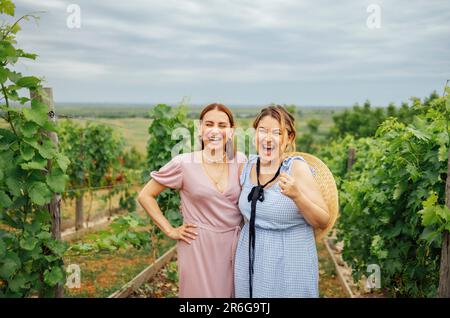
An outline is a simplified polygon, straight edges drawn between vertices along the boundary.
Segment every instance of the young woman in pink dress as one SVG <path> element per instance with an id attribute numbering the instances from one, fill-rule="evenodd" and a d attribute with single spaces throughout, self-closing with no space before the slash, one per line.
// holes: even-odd
<path id="1" fill-rule="evenodd" d="M 176 156 L 159 170 L 151 173 L 152 178 L 139 193 L 138 200 L 157 226 L 169 237 L 178 241 L 177 245 L 179 278 L 179 297 L 193 298 L 206 297 L 217 297 L 228 298 L 234 296 L 234 256 L 240 230 L 243 220 L 237 205 L 241 188 L 239 182 L 239 169 L 246 160 L 245 155 L 235 151 L 232 140 L 235 123 L 231 111 L 223 104 L 211 104 L 204 108 L 200 115 L 202 150 Z M 171 225 L 158 206 L 156 198 L 165 188 L 179 189 L 181 200 L 181 211 L 184 224 L 176 229 Z"/>

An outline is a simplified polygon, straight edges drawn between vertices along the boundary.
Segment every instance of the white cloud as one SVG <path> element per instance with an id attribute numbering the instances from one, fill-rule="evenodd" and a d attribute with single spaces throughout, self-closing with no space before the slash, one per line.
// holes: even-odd
<path id="1" fill-rule="evenodd" d="M 66 60 L 43 60 L 38 63 L 26 61 L 22 66 L 24 72 L 29 72 L 30 69 L 38 73 L 44 75 L 47 79 L 67 81 L 68 80 L 90 80 L 108 75 L 111 75 L 111 71 L 107 65 L 82 61 Z"/>
<path id="2" fill-rule="evenodd" d="M 161 100 L 178 100 L 187 93 L 196 91 L 195 97 L 201 100 L 212 93 L 205 91 L 211 86 L 232 96 L 258 101 L 261 95 L 285 96 L 293 100 L 299 92 L 285 88 L 303 86 L 310 83 L 311 88 L 302 92 L 309 103 L 321 104 L 327 98 L 321 93 L 325 82 L 348 81 L 345 90 L 330 87 L 326 92 L 341 97 L 336 103 L 352 103 L 368 90 L 354 91 L 363 83 L 377 84 L 376 94 L 364 97 L 388 102 L 428 93 L 444 78 L 450 78 L 450 41 L 450 2 L 438 0 L 425 2 L 420 0 L 376 1 L 382 8 L 382 29 L 371 30 L 366 27 L 367 7 L 373 0 L 356 1 L 240 0 L 166 0 L 98 1 L 78 0 L 82 16 L 82 27 L 78 30 L 68 29 L 65 25 L 67 1 L 43 1 L 19 0 L 16 4 L 21 11 L 46 9 L 38 28 L 33 25 L 26 26 L 18 38 L 24 49 L 40 54 L 40 60 L 35 64 L 27 64 L 27 70 L 43 75 L 53 84 L 63 78 L 72 91 L 66 93 L 68 99 L 73 98 L 73 90 L 85 76 L 90 83 L 101 79 L 105 85 L 99 85 L 95 96 L 83 93 L 83 99 L 96 98 L 102 94 L 107 99 L 121 99 L 128 90 L 137 100 L 144 99 L 148 90 L 157 91 Z M 399 87 L 398 93 L 392 83 L 409 83 L 411 92 Z M 246 86 L 245 93 L 237 88 L 236 84 Z M 64 100 L 65 85 L 59 95 Z M 204 87 L 204 92 L 198 92 L 197 87 Z M 122 87 L 112 92 L 110 87 Z"/>

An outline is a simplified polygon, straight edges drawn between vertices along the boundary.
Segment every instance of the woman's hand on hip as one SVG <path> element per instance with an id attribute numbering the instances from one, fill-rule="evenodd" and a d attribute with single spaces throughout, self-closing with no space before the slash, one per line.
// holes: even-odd
<path id="1" fill-rule="evenodd" d="M 182 240 L 190 245 L 192 240 L 195 240 L 198 234 L 195 228 L 197 228 L 197 225 L 193 224 L 184 224 L 179 227 L 175 228 L 173 228 L 168 234 L 168 235 L 171 239 L 178 240 Z"/>

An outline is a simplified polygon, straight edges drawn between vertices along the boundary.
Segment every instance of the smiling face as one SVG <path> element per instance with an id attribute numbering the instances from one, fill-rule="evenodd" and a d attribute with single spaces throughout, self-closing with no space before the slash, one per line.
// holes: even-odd
<path id="1" fill-rule="evenodd" d="M 262 161 L 271 161 L 275 159 L 280 157 L 280 155 L 285 148 L 287 144 L 286 140 L 283 140 L 283 133 L 281 130 L 280 123 L 274 118 L 270 116 L 264 116 L 260 121 L 256 129 L 256 136 L 257 140 L 258 152 Z"/>
<path id="2" fill-rule="evenodd" d="M 254 122 L 253 125 L 256 131 L 255 138 L 257 149 L 261 162 L 267 162 L 281 159 L 283 155 L 286 151 L 295 151 L 295 128 L 294 119 L 282 106 L 271 106 L 262 110 Z"/>
<path id="3" fill-rule="evenodd" d="M 232 129 L 230 121 L 228 115 L 224 112 L 217 109 L 212 109 L 207 112 L 203 117 L 201 121 L 201 137 L 205 148 L 223 151 L 225 147 L 227 141 L 232 135 Z"/>

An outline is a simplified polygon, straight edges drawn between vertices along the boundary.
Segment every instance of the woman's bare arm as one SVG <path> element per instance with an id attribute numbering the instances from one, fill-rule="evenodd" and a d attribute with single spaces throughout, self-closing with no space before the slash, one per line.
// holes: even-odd
<path id="1" fill-rule="evenodd" d="M 139 193 L 137 199 L 138 201 L 150 217 L 161 230 L 170 238 L 178 240 L 182 240 L 189 244 L 190 244 L 190 240 L 194 240 L 198 234 L 194 229 L 197 225 L 189 224 L 184 224 L 178 228 L 174 228 L 163 214 L 156 200 L 156 197 L 167 188 L 163 185 L 152 179 L 151 179 Z"/>
<path id="2" fill-rule="evenodd" d="M 328 208 L 323 198 L 319 188 L 306 162 L 294 161 L 292 167 L 292 172 L 290 176 L 284 173 L 281 174 L 280 179 L 281 183 L 280 186 L 284 189 L 283 193 L 292 199 L 295 203 L 308 223 L 314 228 L 326 228 L 330 219 Z"/>

